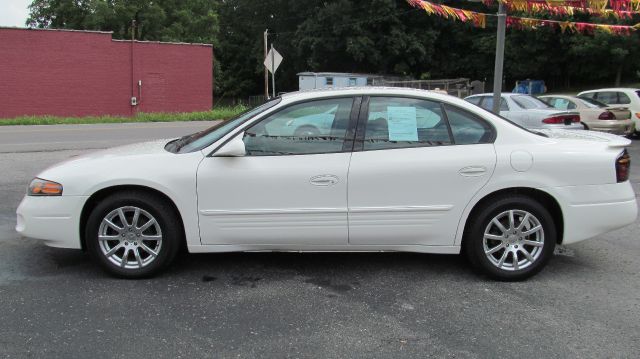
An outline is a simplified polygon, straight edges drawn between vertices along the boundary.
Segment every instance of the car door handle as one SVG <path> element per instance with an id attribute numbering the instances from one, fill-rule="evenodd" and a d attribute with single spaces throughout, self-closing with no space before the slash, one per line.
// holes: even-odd
<path id="1" fill-rule="evenodd" d="M 478 177 L 484 175 L 486 172 L 486 168 L 483 166 L 469 166 L 463 168 L 459 170 L 460 175 L 467 177 Z"/>
<path id="2" fill-rule="evenodd" d="M 339 178 L 337 176 L 331 175 L 319 175 L 311 178 L 310 181 L 311 184 L 317 186 L 328 186 L 333 185 L 339 182 Z"/>

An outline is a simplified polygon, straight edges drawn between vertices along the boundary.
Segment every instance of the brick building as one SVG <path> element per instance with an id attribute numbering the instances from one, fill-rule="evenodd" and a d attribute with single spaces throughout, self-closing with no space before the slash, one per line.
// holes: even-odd
<path id="1" fill-rule="evenodd" d="M 0 28 L 0 118 L 10 118 L 22 115 L 50 115 L 65 116 L 114 115 L 129 116 L 139 112 L 184 112 L 209 110 L 212 105 L 212 66 L 213 56 L 212 45 L 113 40 L 110 32 L 8 28 Z"/>

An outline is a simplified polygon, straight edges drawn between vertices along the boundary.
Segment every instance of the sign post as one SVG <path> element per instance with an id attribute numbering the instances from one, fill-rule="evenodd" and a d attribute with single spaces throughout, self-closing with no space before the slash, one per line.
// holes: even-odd
<path id="1" fill-rule="evenodd" d="M 277 70 L 283 59 L 283 58 L 275 49 L 271 43 L 271 47 L 266 57 L 264 63 L 265 67 L 271 72 L 272 76 L 272 97 L 276 97 L 275 84 L 275 71 Z"/>
<path id="2" fill-rule="evenodd" d="M 492 110 L 495 114 L 499 114 L 501 99 L 503 73 L 504 53 L 505 38 L 506 20 L 506 9 L 503 4 L 503 2 L 499 2 L 497 32 L 496 47 L 496 51 L 494 73 L 493 98 L 493 106 Z"/>

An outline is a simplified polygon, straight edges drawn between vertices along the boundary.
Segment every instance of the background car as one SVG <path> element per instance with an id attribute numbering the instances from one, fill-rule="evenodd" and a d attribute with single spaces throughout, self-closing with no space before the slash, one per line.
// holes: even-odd
<path id="1" fill-rule="evenodd" d="M 579 93 L 577 96 L 591 98 L 611 106 L 624 107 L 630 110 L 632 119 L 635 125 L 635 134 L 640 135 L 640 89 L 634 88 L 604 88 L 606 89 L 601 89 L 585 91 Z"/>
<path id="2" fill-rule="evenodd" d="M 588 97 L 582 98 L 574 96 L 562 95 L 546 95 L 538 97 L 556 109 L 578 111 L 583 125 L 588 130 L 596 130 L 621 135 L 626 135 L 631 134 L 634 130 L 634 124 L 631 118 L 631 113 L 628 109 L 616 106 L 610 106 Z"/>
<path id="3" fill-rule="evenodd" d="M 167 267 L 183 245 L 191 253 L 246 251 L 399 251 L 452 254 L 463 252 L 479 272 L 500 280 L 523 280 L 540 271 L 552 257 L 555 245 L 575 243 L 635 222 L 637 211 L 636 195 L 629 181 L 630 160 L 625 148 L 632 142 L 624 137 L 590 131 L 542 130 L 531 132 L 458 98 L 423 90 L 368 87 L 336 90 L 289 93 L 202 132 L 176 139 L 154 141 L 104 150 L 78 156 L 44 170 L 31 183 L 17 211 L 17 231 L 24 236 L 42 239 L 49 246 L 88 250 L 98 264 L 117 277 L 136 278 L 150 276 Z M 278 136 L 293 118 L 322 114 L 335 107 L 333 121 L 320 121 L 319 135 Z"/>
<path id="4" fill-rule="evenodd" d="M 529 129 L 561 129 L 582 130 L 583 126 L 580 122 L 580 116 L 578 112 L 572 111 L 560 111 L 552 107 L 548 104 L 530 95 L 514 93 L 503 93 L 501 97 L 500 110 L 500 115 L 510 120 L 519 125 Z M 493 104 L 493 94 L 487 93 L 467 97 L 465 100 L 481 107 L 492 112 Z"/>

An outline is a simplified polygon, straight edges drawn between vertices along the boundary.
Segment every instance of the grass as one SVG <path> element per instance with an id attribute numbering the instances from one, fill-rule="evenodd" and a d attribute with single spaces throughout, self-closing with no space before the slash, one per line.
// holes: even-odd
<path id="1" fill-rule="evenodd" d="M 0 119 L 0 126 L 17 125 L 43 125 L 66 124 L 85 124 L 108 123 L 150 122 L 201 121 L 225 120 L 233 117 L 246 110 L 245 106 L 239 105 L 231 107 L 218 107 L 209 111 L 184 113 L 139 113 L 133 117 L 113 116 L 98 116 L 76 117 L 38 116 L 24 116 L 8 119 Z"/>

